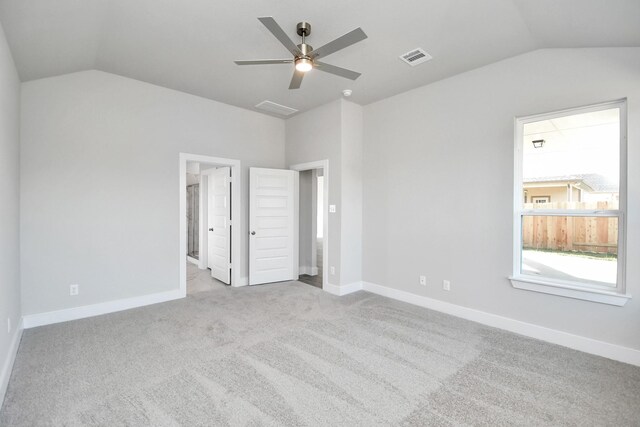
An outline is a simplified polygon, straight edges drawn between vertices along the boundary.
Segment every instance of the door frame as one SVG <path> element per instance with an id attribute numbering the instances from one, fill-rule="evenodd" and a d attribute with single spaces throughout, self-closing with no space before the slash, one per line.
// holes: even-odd
<path id="1" fill-rule="evenodd" d="M 179 255 L 180 293 L 182 297 L 186 296 L 187 272 L 187 259 L 186 254 L 187 248 L 186 191 L 187 162 L 196 162 L 210 166 L 230 166 L 232 175 L 231 182 L 231 213 L 232 217 L 231 248 L 232 269 L 231 280 L 231 286 L 237 287 L 243 285 L 241 275 L 241 227 L 242 223 L 241 206 L 241 160 L 186 153 L 180 152 L 179 157 L 179 246 Z M 208 227 L 208 220 L 201 222 L 201 227 Z"/>
<path id="2" fill-rule="evenodd" d="M 322 169 L 324 178 L 323 179 L 323 290 L 327 291 L 329 287 L 329 185 L 330 181 L 329 172 L 329 159 L 322 160 L 290 165 L 289 169 L 301 172 L 304 171 L 318 169 Z"/>

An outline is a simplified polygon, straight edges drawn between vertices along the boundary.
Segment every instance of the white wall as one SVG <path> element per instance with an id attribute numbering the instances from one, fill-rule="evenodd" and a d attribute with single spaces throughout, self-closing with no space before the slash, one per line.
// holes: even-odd
<path id="1" fill-rule="evenodd" d="M 178 153 L 183 152 L 242 160 L 243 210 L 242 235 L 247 236 L 248 166 L 284 168 L 284 122 L 278 119 L 175 91 L 98 71 L 87 71 L 23 83 L 22 88 L 22 125 L 21 176 L 22 180 L 21 223 L 24 232 L 21 237 L 23 310 L 26 315 L 178 289 L 179 285 L 179 160 Z M 68 289 L 72 282 L 80 285 L 80 295 L 70 298 Z M 247 240 L 242 240 L 243 252 L 247 256 Z M 242 271 L 245 277 L 249 267 L 245 264 Z"/>
<path id="2" fill-rule="evenodd" d="M 1 407 L 10 373 L 11 364 L 18 340 L 21 315 L 20 300 L 19 239 L 19 194 L 20 190 L 19 173 L 19 138 L 20 84 L 13 60 L 7 44 L 3 30 L 0 25 L 0 405 Z M 7 328 L 7 319 L 11 321 L 11 332 Z"/>
<path id="3" fill-rule="evenodd" d="M 200 182 L 200 175 L 196 174 L 192 174 L 187 172 L 186 177 L 187 178 L 186 181 L 187 186 L 188 186 L 201 183 Z"/>
<path id="4" fill-rule="evenodd" d="M 540 50 L 512 58 L 365 106 L 363 276 L 366 281 L 566 332 L 640 350 L 638 326 L 640 317 L 640 130 L 640 48 L 619 48 L 615 49 L 572 49 Z M 634 297 L 624 308 L 513 289 L 507 279 L 512 269 L 512 228 L 514 117 L 618 99 L 628 97 L 629 168 L 627 286 Z M 451 292 L 442 291 L 442 279 L 451 279 Z M 419 286 L 419 274 L 427 275 L 429 286 Z"/>

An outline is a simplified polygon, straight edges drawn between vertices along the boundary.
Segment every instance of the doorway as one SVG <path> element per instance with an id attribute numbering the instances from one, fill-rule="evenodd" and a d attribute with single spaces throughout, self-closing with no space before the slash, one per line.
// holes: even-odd
<path id="1" fill-rule="evenodd" d="M 183 153 L 179 154 L 180 191 L 180 229 L 180 291 L 183 297 L 187 295 L 187 275 L 191 279 L 214 278 L 232 286 L 241 286 L 240 257 L 240 214 L 241 210 L 240 183 L 240 161 L 236 160 Z M 197 214 L 193 194 L 189 197 L 189 193 L 195 193 L 187 184 L 195 185 L 196 176 L 198 181 Z M 196 238 L 193 234 L 197 225 L 197 252 L 196 248 Z"/>
<path id="2" fill-rule="evenodd" d="M 293 165 L 289 168 L 300 172 L 299 198 L 299 281 L 320 288 L 326 289 L 328 284 L 328 265 L 329 241 L 328 208 L 329 192 L 328 181 L 329 165 L 328 160 Z"/>
<path id="3" fill-rule="evenodd" d="M 322 221 L 323 191 L 323 169 L 313 169 L 300 172 L 299 199 L 299 281 L 322 289 L 323 273 L 322 269 L 323 261 L 323 225 Z"/>
<path id="4" fill-rule="evenodd" d="M 187 260 L 194 264 L 199 264 L 200 238 L 200 177 L 197 163 L 192 163 L 187 165 L 187 228 Z"/>

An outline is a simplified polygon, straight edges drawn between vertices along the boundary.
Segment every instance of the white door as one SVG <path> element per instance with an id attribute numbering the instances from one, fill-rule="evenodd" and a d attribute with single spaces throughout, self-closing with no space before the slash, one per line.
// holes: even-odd
<path id="1" fill-rule="evenodd" d="M 250 208 L 249 229 L 250 233 L 249 258 L 249 285 L 291 280 L 297 280 L 298 276 L 298 195 L 299 175 L 298 171 L 258 168 L 250 168 Z"/>
<path id="2" fill-rule="evenodd" d="M 208 266 L 211 270 L 212 277 L 226 284 L 230 284 L 230 264 L 231 206 L 230 167 L 221 167 L 216 169 L 209 174 L 208 183 Z"/>

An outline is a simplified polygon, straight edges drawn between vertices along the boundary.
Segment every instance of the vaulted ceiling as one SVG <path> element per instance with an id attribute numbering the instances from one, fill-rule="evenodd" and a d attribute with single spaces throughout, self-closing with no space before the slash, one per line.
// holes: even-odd
<path id="1" fill-rule="evenodd" d="M 238 0 L 0 0 L 0 19 L 9 42 L 21 79 L 25 81 L 90 69 L 98 69 L 249 109 L 265 99 L 304 111 L 341 97 L 343 89 L 353 89 L 352 101 L 365 104 L 509 57 L 540 48 L 619 47 L 640 46 L 640 0 L 404 0 L 400 1 L 366 0 Z M 288 90 L 293 65 L 236 66 L 234 59 L 289 58 L 289 53 L 258 20 L 258 16 L 273 16 L 295 42 L 299 41 L 295 31 L 297 22 L 304 20 L 312 23 L 312 33 L 307 42 L 316 48 L 357 27 L 362 27 L 370 38 L 325 58 L 325 62 L 363 72 L 356 82 L 314 70 L 305 77 L 300 90 Z M 433 60 L 412 68 L 399 60 L 398 56 L 420 46 L 433 56 Z"/>

